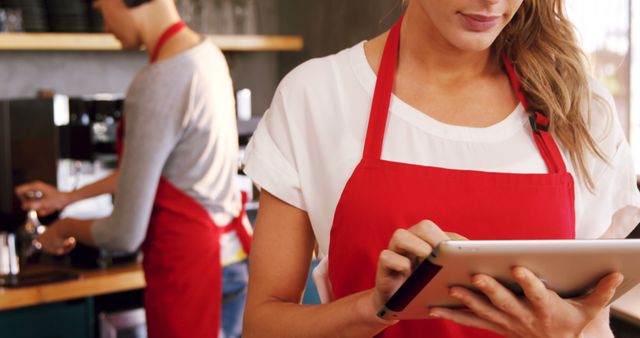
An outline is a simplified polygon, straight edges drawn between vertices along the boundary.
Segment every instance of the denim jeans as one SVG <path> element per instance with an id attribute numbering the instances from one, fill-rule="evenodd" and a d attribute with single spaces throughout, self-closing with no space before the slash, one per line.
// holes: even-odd
<path id="1" fill-rule="evenodd" d="M 220 338 L 236 338 L 241 337 L 242 331 L 242 321 L 247 292 L 248 276 L 248 264 L 246 260 L 241 262 L 236 263 L 223 267 L 222 288 L 223 288 L 222 311 L 222 316 Z"/>

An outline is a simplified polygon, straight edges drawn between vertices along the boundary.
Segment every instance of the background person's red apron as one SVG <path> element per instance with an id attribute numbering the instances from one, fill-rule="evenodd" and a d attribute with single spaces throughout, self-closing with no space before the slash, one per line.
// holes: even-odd
<path id="1" fill-rule="evenodd" d="M 240 215 L 224 228 L 219 228 L 211 218 L 206 209 L 162 176 L 158 185 L 148 229 L 142 248 L 146 286 L 144 298 L 148 334 L 149 338 L 176 338 L 217 337 L 220 329 L 222 288 L 221 287 L 222 277 L 220 261 L 220 232 L 235 231 L 248 255 L 251 237 L 244 225 L 246 194 L 242 193 L 242 207 Z M 154 62 L 160 49 L 166 40 L 183 28 L 185 23 L 177 23 L 168 28 L 158 41 L 150 62 Z M 124 144 L 124 115 L 119 125 L 117 151 L 120 159 Z"/>
<path id="2" fill-rule="evenodd" d="M 380 159 L 398 55 L 401 20 L 393 28 L 388 37 L 379 72 L 366 137 L 363 156 L 346 185 L 337 206 L 331 231 L 328 268 L 334 296 L 340 298 L 374 286 L 377 263 L 380 252 L 386 249 L 393 232 L 398 228 L 408 228 L 423 220 L 431 220 L 448 232 L 458 233 L 470 239 L 574 239 L 574 192 L 572 176 L 567 172 L 562 157 L 554 140 L 546 130 L 547 122 L 542 114 L 534 114 L 535 118 L 532 122 L 534 137 L 539 150 L 549 170 L 549 174 L 517 174 L 456 170 L 385 161 Z M 481 338 L 498 336 L 490 332 L 464 327 L 445 320 L 421 320 L 417 321 L 402 321 L 382 332 L 379 337 L 466 337 Z M 505 65 L 515 89 L 526 108 L 526 103 L 519 87 L 519 81 L 509 61 L 505 59 Z"/>

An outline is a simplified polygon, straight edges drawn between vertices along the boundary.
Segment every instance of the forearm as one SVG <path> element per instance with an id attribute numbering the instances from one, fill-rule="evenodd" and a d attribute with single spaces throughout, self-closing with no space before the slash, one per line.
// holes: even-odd
<path id="1" fill-rule="evenodd" d="M 94 220 L 81 220 L 68 218 L 61 221 L 61 227 L 60 232 L 63 237 L 74 237 L 77 241 L 90 246 L 97 246 L 93 238 L 91 231 L 92 224 L 94 223 Z"/>
<path id="2" fill-rule="evenodd" d="M 275 299 L 254 307 L 254 310 L 246 314 L 244 332 L 244 337 L 372 337 L 397 321 L 386 321 L 376 317 L 376 310 L 371 306 L 372 289 L 348 296 L 327 304 L 317 305 L 303 305 L 283 302 Z"/>
<path id="3" fill-rule="evenodd" d="M 117 170 L 110 175 L 91 184 L 82 187 L 76 190 L 69 192 L 68 195 L 69 204 L 82 200 L 108 193 L 114 193 L 116 189 L 117 184 L 119 177 L 119 171 Z"/>
<path id="4" fill-rule="evenodd" d="M 610 313 L 609 307 L 600 312 L 597 317 L 592 320 L 583 331 L 583 338 L 613 338 L 614 336 L 611 330 L 609 321 Z"/>

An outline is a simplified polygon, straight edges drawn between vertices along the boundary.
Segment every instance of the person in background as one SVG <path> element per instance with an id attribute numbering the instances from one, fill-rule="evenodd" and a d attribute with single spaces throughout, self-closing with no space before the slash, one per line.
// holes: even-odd
<path id="1" fill-rule="evenodd" d="M 113 213 L 108 218 L 97 220 L 62 219 L 54 223 L 37 239 L 46 253 L 64 254 L 73 249 L 76 240 L 86 244 L 117 251 L 136 251 L 141 245 L 146 286 L 144 299 L 149 337 L 229 337 L 240 337 L 247 274 L 246 257 L 249 251 L 250 229 L 244 209 L 244 199 L 235 183 L 238 167 L 238 140 L 232 84 L 225 58 L 218 48 L 185 25 L 181 20 L 173 0 L 96 0 L 93 5 L 102 13 L 107 31 L 113 33 L 126 50 L 144 48 L 149 54 L 149 64 L 136 75 L 127 93 L 119 138 L 119 165 L 117 171 L 107 178 L 72 192 L 60 192 L 53 187 L 37 182 L 23 185 L 16 189 L 17 196 L 25 196 L 30 191 L 42 191 L 45 198 L 35 201 L 23 200 L 23 208 L 37 210 L 40 215 L 50 214 L 76 201 L 105 193 L 115 193 Z M 222 288 L 226 287 L 222 323 L 220 328 Z M 221 262 L 230 284 L 221 285 L 222 277 Z"/>
<path id="2" fill-rule="evenodd" d="M 589 75 L 562 0 L 409 0 L 403 16 L 389 32 L 328 57 L 308 61 L 286 76 L 246 150 L 245 171 L 262 189 L 254 239 L 244 331 L 244 337 L 404 337 L 473 338 L 496 337 L 611 337 L 607 304 L 623 277 L 617 272 L 604 277 L 592 293 L 579 299 L 562 299 L 522 266 L 512 272 L 527 296 L 519 298 L 488 275 L 468 276 L 483 296 L 457 286 L 449 291 L 470 310 L 424 309 L 427 320 L 393 321 L 380 319 L 376 314 L 422 260 L 452 232 L 470 239 L 576 239 L 626 236 L 640 221 L 640 200 L 629 147 L 619 123 L 611 95 Z M 324 305 L 299 305 L 316 240 L 322 260 L 314 274 Z"/>

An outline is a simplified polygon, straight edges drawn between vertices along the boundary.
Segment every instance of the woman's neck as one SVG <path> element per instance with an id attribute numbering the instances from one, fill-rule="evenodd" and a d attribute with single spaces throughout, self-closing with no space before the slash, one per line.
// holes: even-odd
<path id="1" fill-rule="evenodd" d="M 393 93 L 413 108 L 443 123 L 471 127 L 486 127 L 501 121 L 512 112 L 518 101 L 507 76 L 502 72 L 500 60 L 489 50 L 478 52 L 470 52 L 462 50 L 448 42 L 433 25 L 421 8 L 410 8 L 405 15 L 401 32 L 399 59 L 395 79 Z M 377 74 L 388 35 L 384 34 L 366 43 L 364 47 L 367 60 Z"/>
<path id="2" fill-rule="evenodd" d="M 479 77 L 489 75 L 494 75 L 500 71 L 499 63 L 489 49 L 481 51 L 465 51 L 455 46 L 445 38 L 442 34 L 434 25 L 430 18 L 418 2 L 412 2 L 408 5 L 416 8 L 409 8 L 406 13 L 402 24 L 398 72 L 409 69 L 413 72 L 420 72 L 419 76 L 423 79 L 429 79 L 441 84 L 453 84 Z"/>

